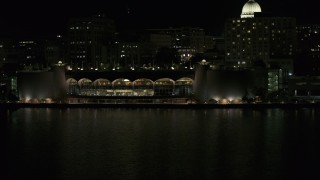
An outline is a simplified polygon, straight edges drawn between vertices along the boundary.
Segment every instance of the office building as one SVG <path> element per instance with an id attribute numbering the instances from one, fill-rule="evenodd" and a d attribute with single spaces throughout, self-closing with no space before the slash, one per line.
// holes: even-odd
<path id="1" fill-rule="evenodd" d="M 202 53 L 206 50 L 213 48 L 213 37 L 206 35 L 204 29 L 195 27 L 184 27 L 183 28 L 179 28 L 157 29 L 149 29 L 150 34 L 152 34 L 151 39 L 152 43 L 156 45 L 155 47 L 164 46 L 168 46 L 168 47 L 176 49 L 179 54 L 180 59 L 182 62 L 189 61 L 191 57 L 197 53 Z"/>
<path id="2" fill-rule="evenodd" d="M 320 26 L 318 25 L 299 25 L 301 26 L 297 26 L 297 37 L 298 41 L 297 54 L 297 58 L 295 62 L 295 74 L 298 75 L 320 75 Z"/>
<path id="3" fill-rule="evenodd" d="M 249 0 L 244 6 L 240 18 L 232 18 L 227 20 L 225 24 L 225 55 L 226 63 L 235 67 L 249 67 L 253 65 L 255 60 L 261 60 L 267 63 L 278 63 L 280 67 L 291 73 L 293 70 L 293 59 L 296 47 L 296 23 L 295 18 L 287 17 L 279 17 L 268 14 L 262 13 L 261 8 L 258 3 L 253 0 Z"/>
<path id="4" fill-rule="evenodd" d="M 16 64 L 27 69 L 38 69 L 44 67 L 46 63 L 45 64 L 44 57 L 44 49 L 43 47 L 44 41 L 40 40 L 30 40 L 6 39 L 2 39 L 4 40 L 0 40 L 0 65 L 11 64 Z"/>
<path id="5" fill-rule="evenodd" d="M 44 45 L 44 53 L 45 61 L 47 64 L 47 66 L 50 66 L 59 62 L 59 61 L 66 62 L 66 55 L 67 51 L 65 39 L 62 35 L 57 35 L 57 36 L 51 39 L 47 40 L 46 41 Z"/>
<path id="6" fill-rule="evenodd" d="M 97 15 L 92 17 L 80 18 L 71 18 L 68 27 L 68 62 L 73 68 L 82 69 L 95 68 L 99 68 L 99 64 L 103 63 L 106 59 L 107 53 L 106 49 L 108 42 L 114 41 L 116 34 L 116 30 L 115 25 L 113 20 L 107 18 L 103 15 Z"/>

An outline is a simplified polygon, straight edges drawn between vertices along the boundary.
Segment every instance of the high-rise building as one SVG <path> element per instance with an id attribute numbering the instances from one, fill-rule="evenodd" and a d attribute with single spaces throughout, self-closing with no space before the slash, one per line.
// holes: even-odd
<path id="1" fill-rule="evenodd" d="M 44 47 L 45 61 L 46 62 L 48 66 L 58 63 L 60 61 L 65 62 L 66 60 L 65 53 L 66 55 L 65 40 L 62 36 L 63 35 L 58 35 L 54 38 L 49 40 L 46 40 Z"/>
<path id="2" fill-rule="evenodd" d="M 68 27 L 68 49 L 69 63 L 71 66 L 83 69 L 87 67 L 88 68 L 98 68 L 100 64 L 106 60 L 102 58 L 107 56 L 103 53 L 106 53 L 105 48 L 109 41 L 114 41 L 116 33 L 116 28 L 113 20 L 107 18 L 103 15 L 97 15 L 92 17 L 80 18 L 74 18 L 70 20 Z"/>
<path id="3" fill-rule="evenodd" d="M 126 69 L 130 68 L 131 70 L 135 70 L 136 65 L 137 66 L 140 66 L 140 61 L 141 51 L 140 53 L 141 44 L 139 43 L 133 43 L 126 42 L 128 43 L 123 42 L 121 44 L 120 42 L 118 48 L 119 50 L 120 58 L 118 62 L 119 62 L 120 66 L 121 66 Z"/>
<path id="4" fill-rule="evenodd" d="M 202 58 L 209 62 L 213 65 L 224 65 L 224 57 L 225 55 L 224 51 L 225 46 L 224 43 L 225 43 L 223 38 L 219 37 L 214 37 L 212 43 L 213 41 L 212 49 L 206 50 L 203 54 Z"/>
<path id="5" fill-rule="evenodd" d="M 262 13 L 261 8 L 258 3 L 253 0 L 249 0 L 242 9 L 241 18 L 236 18 L 228 19 L 225 24 L 225 58 L 227 63 L 235 67 L 245 67 L 252 66 L 256 60 L 261 60 L 267 63 L 271 62 L 275 62 L 279 64 L 280 68 L 286 69 L 290 72 L 292 72 L 293 66 L 293 58 L 296 46 L 296 22 L 295 18 L 287 17 L 277 17 Z"/>
<path id="6" fill-rule="evenodd" d="M 18 64 L 25 67 L 36 68 L 40 68 L 45 65 L 44 58 L 43 41 L 39 40 L 10 40 L 6 39 L 0 41 L 0 65 L 3 64 L 13 63 Z"/>
<path id="7" fill-rule="evenodd" d="M 104 61 L 99 64 L 99 68 L 90 67 L 90 70 L 127 70 L 132 69 L 130 70 L 135 70 L 136 67 L 140 67 L 141 66 L 140 62 L 141 56 L 141 43 L 135 42 L 126 42 L 114 41 L 116 42 L 111 42 L 107 44 L 107 45 L 103 47 L 103 54 L 102 58 Z"/>
<path id="8" fill-rule="evenodd" d="M 171 45 L 167 47 L 174 48 L 175 48 L 179 54 L 181 61 L 188 61 L 191 57 L 193 55 L 197 53 L 202 53 L 206 50 L 212 48 L 213 44 L 213 37 L 211 36 L 207 36 L 205 33 L 204 29 L 195 27 L 184 27 L 183 28 L 179 28 L 157 29 L 149 29 L 149 31 L 152 35 L 152 39 L 156 44 L 161 45 Z M 170 38 L 170 41 L 168 41 L 168 38 Z"/>
<path id="9" fill-rule="evenodd" d="M 297 26 L 297 37 L 298 41 L 296 65 L 295 70 L 295 74 L 300 75 L 320 75 L 320 25 L 299 25 L 301 26 Z"/>

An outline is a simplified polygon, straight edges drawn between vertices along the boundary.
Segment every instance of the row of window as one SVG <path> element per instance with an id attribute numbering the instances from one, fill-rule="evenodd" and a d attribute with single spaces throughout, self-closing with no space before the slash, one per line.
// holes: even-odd
<path id="1" fill-rule="evenodd" d="M 73 30 L 88 30 L 91 28 L 89 26 L 83 27 L 75 26 L 77 27 L 71 27 L 68 29 Z M 103 30 L 106 28 L 102 27 L 95 27 L 92 29 L 97 30 Z"/>
<path id="2" fill-rule="evenodd" d="M 81 87 L 84 86 L 96 86 L 94 87 L 101 86 L 108 87 L 113 86 L 111 87 L 120 86 L 145 86 L 164 85 L 173 85 L 171 86 L 180 85 L 191 85 L 193 84 L 193 80 L 189 78 L 185 77 L 179 79 L 175 81 L 169 78 L 162 78 L 155 81 L 153 81 L 149 79 L 144 78 L 135 80 L 133 82 L 128 79 L 122 79 L 124 78 L 117 79 L 113 81 L 112 82 L 107 79 L 98 79 L 94 81 L 89 80 L 91 79 L 83 78 L 78 81 L 72 78 L 67 79 L 66 84 L 68 86 L 73 85 L 77 85 Z"/>
<path id="3" fill-rule="evenodd" d="M 159 96 L 164 95 L 169 95 L 188 96 L 192 94 L 193 90 L 193 80 L 189 78 L 182 78 L 175 81 L 169 78 L 165 78 L 154 81 L 147 79 L 138 79 L 133 82 L 127 79 L 118 79 L 111 82 L 106 79 L 98 79 L 93 82 L 86 78 L 81 79 L 77 81 L 71 78 L 67 80 L 67 93 L 72 95 L 93 96 L 151 96 L 155 95 Z"/>

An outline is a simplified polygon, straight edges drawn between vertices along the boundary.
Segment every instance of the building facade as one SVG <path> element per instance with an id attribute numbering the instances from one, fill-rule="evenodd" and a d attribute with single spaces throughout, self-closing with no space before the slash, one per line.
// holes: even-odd
<path id="1" fill-rule="evenodd" d="M 152 34 L 151 39 L 153 43 L 157 46 L 167 46 L 176 49 L 179 54 L 180 58 L 182 62 L 189 61 L 191 57 L 197 53 L 202 53 L 206 50 L 213 48 L 214 41 L 212 36 L 206 35 L 204 29 L 196 27 L 184 27 L 183 28 L 179 28 L 157 29 L 149 29 L 148 31 Z"/>
<path id="2" fill-rule="evenodd" d="M 298 41 L 297 54 L 295 73 L 295 74 L 300 75 L 314 75 L 319 76 L 320 74 L 320 25 L 299 25 L 301 26 L 297 26 L 297 37 Z"/>
<path id="3" fill-rule="evenodd" d="M 25 67 L 31 67 L 29 68 L 35 67 L 40 68 L 46 64 L 44 58 L 44 42 L 41 40 L 15 40 L 3 39 L 5 40 L 0 40 L 0 60 L 1 58 L 0 64 L 13 63 L 15 63 L 21 65 Z"/>
<path id="4" fill-rule="evenodd" d="M 256 96 L 266 96 L 261 90 L 267 89 L 266 79 L 267 73 L 266 69 L 263 70 L 259 69 L 225 69 L 213 68 L 207 61 L 203 60 L 196 66 L 195 73 L 194 89 L 194 93 L 200 102 L 205 102 L 215 101 L 218 103 L 235 103 L 235 101 L 240 102 L 247 98 L 247 99 L 252 98 Z M 226 102 L 219 102 L 224 101 Z"/>
<path id="5" fill-rule="evenodd" d="M 99 68 L 99 64 L 107 60 L 105 57 L 107 56 L 105 48 L 107 47 L 108 43 L 114 41 L 116 33 L 116 28 L 113 20 L 107 18 L 103 15 L 97 15 L 92 17 L 86 18 L 71 18 L 68 27 L 68 38 L 67 42 L 68 46 L 68 63 L 74 68 L 86 69 L 87 68 Z"/>
<path id="6" fill-rule="evenodd" d="M 316 100 L 318 103 L 320 99 L 320 77 L 318 76 L 296 76 L 291 78 L 290 77 L 289 86 L 289 92 L 290 96 L 299 100 Z"/>
<path id="7" fill-rule="evenodd" d="M 267 14 L 263 14 L 258 3 L 252 0 L 249 0 L 244 6 L 241 14 L 241 18 L 236 18 L 228 19 L 225 24 L 225 55 L 226 63 L 239 67 L 246 67 L 251 66 L 257 60 L 262 60 L 266 62 L 277 62 L 282 69 L 288 69 L 291 73 L 293 70 L 293 59 L 296 47 L 296 22 L 295 18 L 287 17 L 281 17 L 271 16 Z"/>

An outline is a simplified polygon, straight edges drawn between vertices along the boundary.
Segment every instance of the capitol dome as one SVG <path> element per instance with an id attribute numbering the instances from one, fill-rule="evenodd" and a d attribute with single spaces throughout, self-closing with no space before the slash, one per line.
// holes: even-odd
<path id="1" fill-rule="evenodd" d="M 246 2 L 242 9 L 241 18 L 252 18 L 254 17 L 254 13 L 257 12 L 261 12 L 261 8 L 259 4 L 253 0 L 248 0 L 250 1 Z"/>

